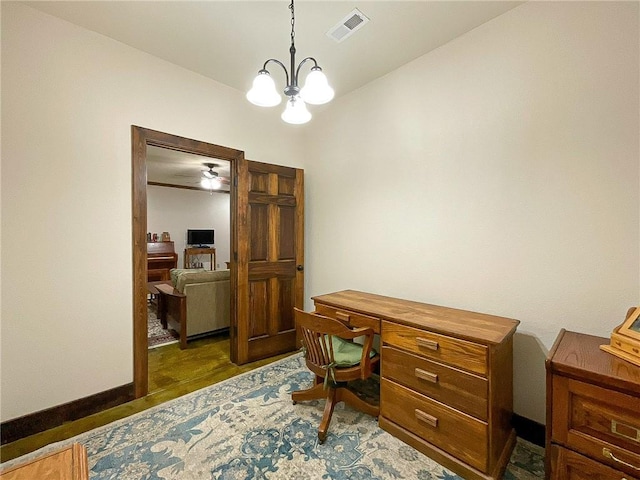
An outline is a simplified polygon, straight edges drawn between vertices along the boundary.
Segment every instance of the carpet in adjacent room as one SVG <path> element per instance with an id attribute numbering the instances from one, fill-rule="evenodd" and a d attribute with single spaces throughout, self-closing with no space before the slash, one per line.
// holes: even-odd
<path id="1" fill-rule="evenodd" d="M 179 342 L 179 335 L 171 329 L 163 329 L 161 323 L 156 314 L 156 307 L 152 304 L 147 305 L 148 317 L 148 347 L 152 348 Z"/>

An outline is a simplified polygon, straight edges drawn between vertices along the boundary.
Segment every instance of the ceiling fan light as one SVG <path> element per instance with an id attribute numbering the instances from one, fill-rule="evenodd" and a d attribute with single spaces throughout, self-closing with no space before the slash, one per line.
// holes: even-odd
<path id="1" fill-rule="evenodd" d="M 209 190 L 217 189 L 221 188 L 222 184 L 221 180 L 217 177 L 209 178 L 204 178 L 204 176 L 201 180 L 200 184 L 202 188 Z"/>
<path id="2" fill-rule="evenodd" d="M 311 119 L 312 115 L 307 109 L 304 101 L 298 96 L 292 96 L 287 102 L 285 111 L 281 115 L 282 120 L 290 124 L 302 124 L 306 123 Z"/>
<path id="3" fill-rule="evenodd" d="M 247 93 L 245 98 L 255 105 L 265 107 L 277 106 L 282 100 L 281 96 L 276 89 L 275 84 L 268 71 L 263 69 L 259 71 L 253 82 L 252 88 Z"/>
<path id="4" fill-rule="evenodd" d="M 313 67 L 308 75 L 307 75 L 304 86 L 300 92 L 300 95 L 306 103 L 317 105 L 327 103 L 333 99 L 334 95 L 334 90 L 329 86 L 327 78 L 320 67 Z"/>

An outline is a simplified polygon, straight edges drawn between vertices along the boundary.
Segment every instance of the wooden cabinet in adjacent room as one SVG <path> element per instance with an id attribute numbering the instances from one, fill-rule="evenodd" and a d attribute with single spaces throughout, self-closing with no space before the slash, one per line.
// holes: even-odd
<path id="1" fill-rule="evenodd" d="M 153 242 L 147 243 L 147 282 L 158 281 L 166 281 L 170 280 L 170 270 L 177 267 L 177 253 L 176 255 L 173 241 L 168 241 L 164 242 Z"/>
<path id="2" fill-rule="evenodd" d="M 640 479 L 640 367 L 600 350 L 600 345 L 608 344 L 610 339 L 562 330 L 559 335 L 546 361 L 547 377 L 547 418 L 546 473 L 547 479 L 622 480 Z"/>

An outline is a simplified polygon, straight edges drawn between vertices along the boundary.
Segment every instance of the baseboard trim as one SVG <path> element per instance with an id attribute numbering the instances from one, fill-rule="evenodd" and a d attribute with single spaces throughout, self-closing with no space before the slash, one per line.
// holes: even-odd
<path id="1" fill-rule="evenodd" d="M 545 432 L 545 425 L 539 423 L 516 414 L 513 414 L 512 419 L 512 424 L 516 431 L 518 437 L 520 437 L 528 441 L 544 448 L 546 435 Z"/>
<path id="2" fill-rule="evenodd" d="M 73 421 L 127 402 L 134 399 L 134 383 L 130 383 L 83 398 L 7 421 L 0 424 L 0 432 L 1 444 L 3 445 L 58 426 L 66 422 Z"/>

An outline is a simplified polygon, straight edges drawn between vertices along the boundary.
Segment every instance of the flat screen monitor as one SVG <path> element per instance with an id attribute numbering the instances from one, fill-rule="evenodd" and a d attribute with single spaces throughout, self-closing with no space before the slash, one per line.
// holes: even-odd
<path id="1" fill-rule="evenodd" d="M 188 229 L 187 232 L 187 245 L 214 245 L 214 229 Z"/>

